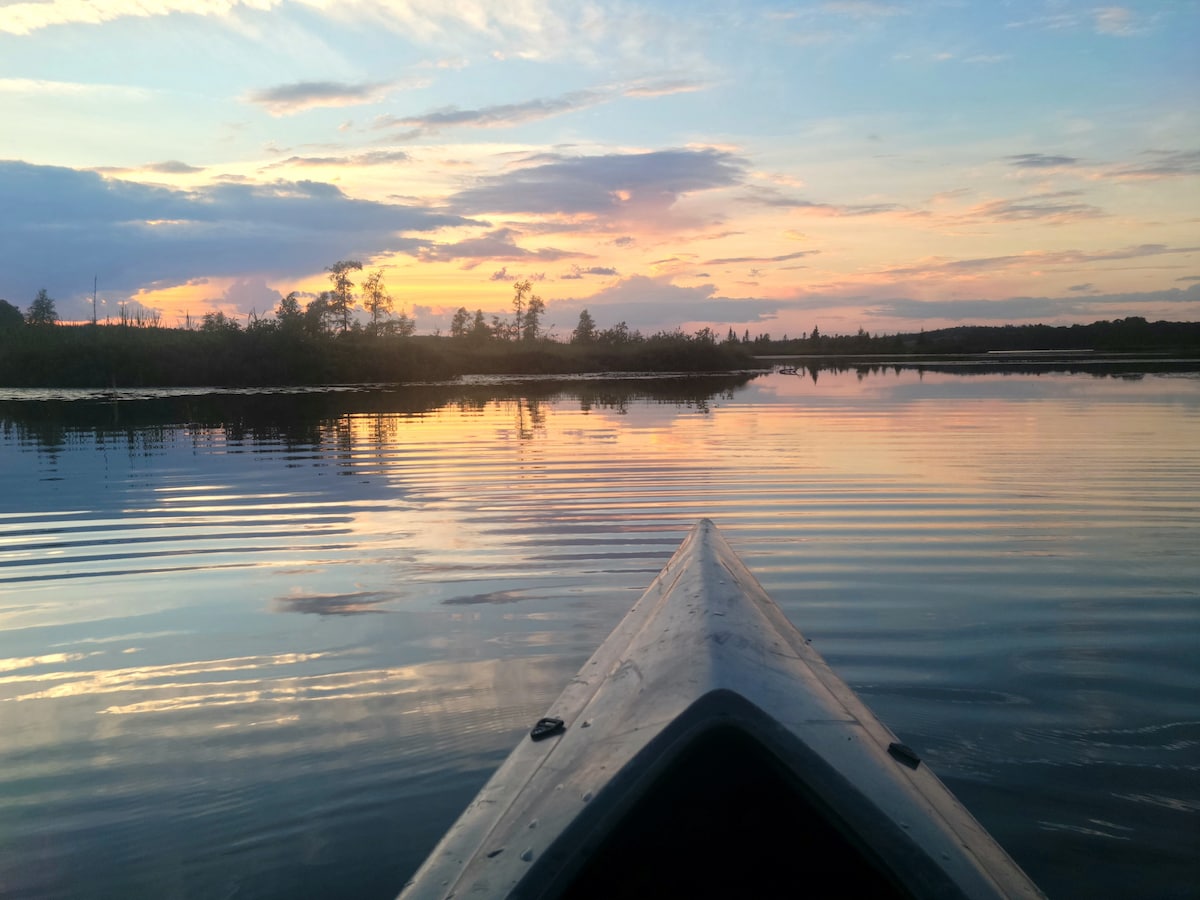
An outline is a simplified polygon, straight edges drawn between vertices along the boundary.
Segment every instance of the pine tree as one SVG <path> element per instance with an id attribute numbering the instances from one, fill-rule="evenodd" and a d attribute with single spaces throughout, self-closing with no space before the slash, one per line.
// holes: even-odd
<path id="1" fill-rule="evenodd" d="M 31 325 L 55 325 L 59 319 L 55 307 L 55 301 L 48 296 L 47 292 L 44 288 L 39 291 L 26 316 L 26 322 Z"/>

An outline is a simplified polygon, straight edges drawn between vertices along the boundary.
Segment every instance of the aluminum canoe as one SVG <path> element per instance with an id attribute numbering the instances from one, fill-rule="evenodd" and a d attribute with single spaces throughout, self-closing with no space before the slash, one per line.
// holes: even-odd
<path id="1" fill-rule="evenodd" d="M 1032 881 L 923 763 L 886 728 L 795 629 L 708 519 L 700 521 L 644 594 L 547 711 L 540 740 L 526 735 L 404 888 L 400 899 L 449 898 L 787 897 L 844 896 L 932 898 L 1042 898 Z"/>

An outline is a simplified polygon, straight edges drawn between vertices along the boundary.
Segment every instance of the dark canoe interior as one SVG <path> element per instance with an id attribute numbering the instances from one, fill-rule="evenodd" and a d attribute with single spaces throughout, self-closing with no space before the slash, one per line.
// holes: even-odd
<path id="1" fill-rule="evenodd" d="M 793 774 L 756 740 L 736 727 L 717 727 L 697 737 L 614 825 L 560 896 L 572 900 L 610 900 L 635 897 L 750 898 L 795 896 L 892 898 L 912 896 L 886 876 L 868 848 L 842 833 Z"/>

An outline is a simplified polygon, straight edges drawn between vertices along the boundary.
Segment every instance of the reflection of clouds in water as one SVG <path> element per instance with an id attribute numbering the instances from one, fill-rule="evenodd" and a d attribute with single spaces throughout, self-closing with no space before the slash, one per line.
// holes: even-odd
<path id="1" fill-rule="evenodd" d="M 164 828 L 161 810 L 192 807 L 228 824 L 228 795 L 262 818 L 210 831 L 213 868 L 232 871 L 227 847 L 247 834 L 277 833 L 281 867 L 295 869 L 295 823 L 325 803 L 329 828 L 357 850 L 385 843 L 388 865 L 415 835 L 436 841 L 412 799 L 471 794 L 638 597 L 699 515 L 719 520 L 790 615 L 960 772 L 1045 752 L 1015 745 L 1039 709 L 1093 715 L 1082 695 L 1113 697 L 1113 712 L 1160 717 L 1190 672 L 1197 446 L 1196 379 L 1150 375 L 1140 382 L 1048 374 L 981 377 L 890 371 L 764 377 L 724 393 L 634 382 L 632 394 L 607 381 L 565 389 L 542 382 L 487 387 L 479 404 L 415 414 L 436 392 L 375 390 L 233 405 L 198 395 L 188 416 L 150 401 L 109 405 L 59 425 L 58 449 L 39 446 L 39 412 L 0 402 L 0 779 L 14 841 L 0 848 L 0 883 L 15 865 L 41 866 L 44 835 L 68 828 L 56 869 L 121 882 L 137 863 L 120 857 L 120 827 L 141 828 L 127 843 L 154 860 L 173 859 L 198 836 L 192 815 Z M 1076 669 L 1054 678 L 1082 639 L 1090 646 L 1124 647 L 1108 683 Z M 1060 668 L 1029 673 L 1017 665 L 1040 646 Z M 1038 796 L 1025 774 L 1004 783 L 1005 796 Z M 1063 600 L 1076 596 L 1114 603 L 1112 616 Z M 128 797 L 97 824 L 99 795 Z M 379 842 L 378 809 L 404 833 Z M 1125 795 L 1173 792 L 1115 779 Z M 959 749 L 955 736 L 981 729 L 993 737 Z M 244 870 L 263 872 L 262 856 L 246 851 Z M 473 391 L 443 386 L 438 403 Z M 456 773 L 479 775 L 468 791 Z M 363 869 L 350 854 L 342 873 Z"/>
<path id="2" fill-rule="evenodd" d="M 176 630 L 168 631 L 123 633 L 116 635 L 96 637 L 84 637 L 48 645 L 52 647 L 62 647 L 75 646 L 81 644 L 95 644 L 118 643 L 136 640 L 146 640 L 178 636 L 187 634 L 187 632 Z"/>
<path id="3" fill-rule="evenodd" d="M 399 596 L 393 593 L 383 592 L 360 591 L 353 593 L 334 595 L 296 594 L 275 598 L 272 602 L 275 609 L 279 611 L 321 615 L 322 616 L 332 615 L 337 616 L 387 612 L 375 607 Z"/>
<path id="4" fill-rule="evenodd" d="M 444 599 L 440 602 L 445 605 L 507 604 L 520 602 L 528 598 L 526 593 L 519 591 L 494 591 L 492 592 L 469 595 L 462 595 Z"/>
<path id="5" fill-rule="evenodd" d="M 0 672 L 7 672 L 47 665 L 78 661 L 90 656 L 98 655 L 101 651 L 96 651 L 89 654 L 79 653 L 57 653 L 28 657 L 20 657 L 0 658 Z"/>
<path id="6" fill-rule="evenodd" d="M 288 671 L 354 654 L 312 653 L 202 661 L 106 671 L 50 672 L 41 675 L 0 679 L 0 685 L 21 682 L 36 687 L 49 681 L 59 684 L 4 698 L 1 702 L 91 698 L 96 701 L 94 713 L 109 716 L 190 713 L 166 727 L 173 737 L 200 736 L 214 728 L 256 724 L 284 725 L 312 715 L 300 711 L 315 704 L 328 711 L 321 718 L 332 717 L 347 723 L 371 720 L 382 703 L 405 724 L 405 732 L 435 729 L 434 720 L 449 717 L 467 731 L 479 730 L 518 695 L 534 705 L 543 703 L 561 687 L 563 665 L 554 657 L 438 662 L 407 666 L 371 667 L 339 672 Z M 196 680 L 216 673 L 232 673 L 236 677 Z M 304 740 L 310 751 L 319 737 L 308 733 Z M 242 755 L 266 752 L 270 748 L 245 748 Z M 335 744 L 342 739 L 336 730 L 325 735 Z M 532 645 L 553 643 L 534 639 Z"/>
<path id="7" fill-rule="evenodd" d="M 195 686 L 194 682 L 167 680 L 214 673 L 249 671 L 257 669 L 306 663 L 332 655 L 328 653 L 283 653 L 272 655 L 252 656 L 104 670 L 78 671 L 60 670 L 41 673 L 0 677 L 0 687 L 11 685 L 38 685 L 57 682 L 54 686 L 1 698 L 0 702 L 22 701 L 103 694 L 122 691 L 176 689 Z M 63 654 L 70 659 L 82 659 L 84 654 Z"/>

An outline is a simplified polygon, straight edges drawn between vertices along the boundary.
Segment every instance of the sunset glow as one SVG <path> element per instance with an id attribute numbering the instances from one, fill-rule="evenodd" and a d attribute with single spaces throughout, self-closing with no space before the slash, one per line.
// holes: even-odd
<path id="1" fill-rule="evenodd" d="M 1200 17 L 1196 4 L 1161 2 L 1102 8 L 1056 0 L 946 7 L 932 3 L 814 2 L 792 4 L 492 2 L 269 0 L 52 1 L 0 3 L 0 113 L 9 124 L 0 151 L 0 296 L 23 309 L 45 287 L 66 322 L 92 319 L 115 319 L 123 306 L 172 327 L 217 311 L 236 319 L 268 315 L 290 290 L 307 299 L 329 286 L 324 267 L 346 258 L 383 270 L 389 291 L 422 332 L 445 331 L 457 307 L 504 315 L 516 280 L 531 278 L 559 337 L 568 334 L 585 306 L 603 328 L 621 321 L 645 331 L 682 327 L 784 334 L 913 331 L 954 324 L 1071 323 L 1136 315 L 1177 320 L 1200 319 L 1200 122 L 1195 49 Z"/>

